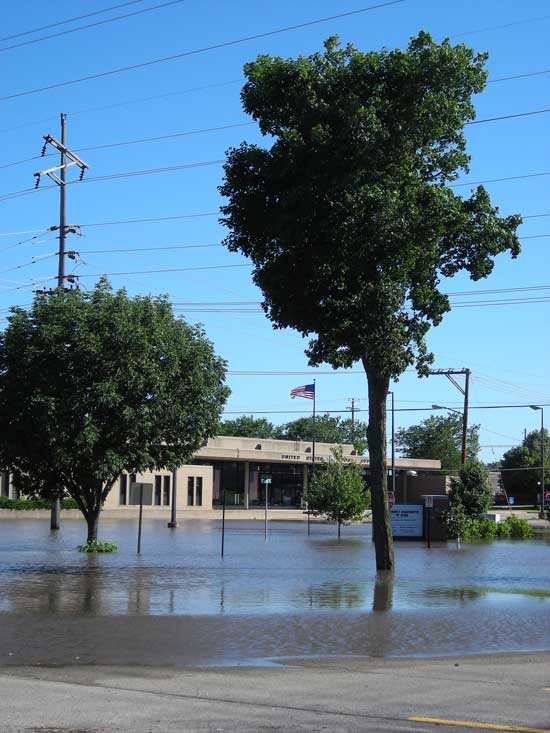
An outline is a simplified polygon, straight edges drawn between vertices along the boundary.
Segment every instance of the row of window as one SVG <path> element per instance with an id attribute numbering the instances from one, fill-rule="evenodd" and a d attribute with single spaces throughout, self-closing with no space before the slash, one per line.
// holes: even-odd
<path id="1" fill-rule="evenodd" d="M 154 488 L 151 503 L 156 506 L 169 506 L 171 501 L 171 477 L 168 475 L 155 475 L 154 480 Z M 202 506 L 203 486 L 203 477 L 197 477 L 189 476 L 187 486 L 187 506 Z M 127 475 L 123 473 L 120 477 L 119 488 L 119 505 L 128 505 L 128 489 L 132 484 L 136 483 L 136 474 Z"/>

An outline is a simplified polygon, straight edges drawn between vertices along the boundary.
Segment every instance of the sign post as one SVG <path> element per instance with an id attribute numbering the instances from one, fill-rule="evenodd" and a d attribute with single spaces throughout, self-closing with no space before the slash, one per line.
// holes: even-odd
<path id="1" fill-rule="evenodd" d="M 225 489 L 222 489 L 222 526 L 221 549 L 221 557 L 224 558 L 224 550 L 225 528 L 225 511 L 226 503 L 225 499 L 226 495 L 225 493 Z"/>
<path id="2" fill-rule="evenodd" d="M 268 530 L 268 496 L 269 486 L 272 482 L 272 478 L 269 476 L 262 476 L 262 483 L 264 484 L 265 500 L 265 505 L 264 528 L 264 541 L 267 542 Z"/>
<path id="3" fill-rule="evenodd" d="M 139 497 L 140 495 L 139 508 L 138 533 L 137 550 L 137 554 L 140 554 L 141 550 L 141 539 L 142 527 L 143 505 L 143 483 L 140 483 L 140 490 Z"/>
<path id="4" fill-rule="evenodd" d="M 425 498 L 425 506 L 427 510 L 427 524 L 426 528 L 427 542 L 427 546 L 429 550 L 431 547 L 431 510 L 433 507 L 433 496 L 427 495 Z"/>

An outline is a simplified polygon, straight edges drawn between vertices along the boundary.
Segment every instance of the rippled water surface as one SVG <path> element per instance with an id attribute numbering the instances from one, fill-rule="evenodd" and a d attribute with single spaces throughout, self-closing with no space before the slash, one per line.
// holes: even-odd
<path id="1" fill-rule="evenodd" d="M 47 522 L 32 520 L 0 521 L 0 663 L 119 663 L 170 664 L 220 663 L 290 656 L 343 654 L 398 655 L 426 655 L 525 650 L 550 650 L 550 541 L 541 539 L 525 542 L 504 541 L 463 546 L 459 551 L 452 543 L 429 550 L 419 543 L 397 544 L 395 579 L 375 580 L 374 553 L 369 526 L 346 528 L 338 541 L 334 527 L 314 524 L 309 538 L 302 523 L 270 522 L 268 543 L 264 542 L 262 522 L 228 522 L 223 560 L 220 556 L 220 522 L 185 520 L 177 530 L 168 530 L 164 521 L 145 521 L 141 556 L 136 555 L 136 525 L 132 520 L 103 521 L 101 536 L 119 543 L 118 554 L 90 556 L 75 551 L 84 534 L 84 522 L 65 520 L 59 533 L 50 533 Z"/>

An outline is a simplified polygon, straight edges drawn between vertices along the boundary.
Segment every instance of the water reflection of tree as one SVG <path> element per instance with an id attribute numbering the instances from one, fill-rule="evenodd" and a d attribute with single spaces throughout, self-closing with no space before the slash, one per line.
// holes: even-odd
<path id="1" fill-rule="evenodd" d="M 325 584 L 318 586 L 310 586 L 307 593 L 308 601 L 311 608 L 328 608 L 334 610 L 360 608 L 364 607 L 366 596 L 366 591 L 365 584 L 360 582 L 334 582 Z"/>
<path id="2" fill-rule="evenodd" d="M 372 611 L 390 611 L 393 605 L 393 574 L 380 572 L 376 574 L 376 579 L 374 583 L 374 590 L 372 598 Z"/>

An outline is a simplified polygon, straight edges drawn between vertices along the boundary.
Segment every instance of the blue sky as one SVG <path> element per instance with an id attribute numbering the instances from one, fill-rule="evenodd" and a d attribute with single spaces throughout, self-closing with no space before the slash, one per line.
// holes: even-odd
<path id="1" fill-rule="evenodd" d="M 337 33 L 363 50 L 402 46 L 420 29 L 488 51 L 490 79 L 550 69 L 547 40 L 550 30 L 550 9 L 546 0 L 483 0 L 454 3 L 437 0 L 407 0 L 399 4 L 103 78 L 1 102 L 2 165 L 40 154 L 43 133 L 59 134 L 58 112 L 68 112 L 68 144 L 72 149 L 248 122 L 238 100 L 243 64 L 260 53 L 290 56 L 318 51 L 327 36 Z M 260 301 L 245 259 L 218 246 L 133 253 L 92 253 L 97 250 L 154 246 L 218 245 L 224 233 L 217 221 L 221 165 L 215 164 L 186 170 L 70 186 L 67 190 L 69 223 L 86 224 L 120 220 L 202 214 L 206 216 L 127 225 L 83 227 L 83 238 L 70 237 L 66 245 L 81 252 L 82 263 L 75 270 L 84 286 L 91 287 L 100 273 L 237 265 L 244 267 L 112 276 L 113 285 L 135 293 L 169 293 L 174 302 Z M 160 4 L 163 0 L 148 0 L 101 15 L 0 43 L 3 96 L 369 6 L 369 2 L 314 0 L 268 2 L 207 0 L 180 2 L 126 19 L 9 50 L 6 46 Z M 438 367 L 471 367 L 471 420 L 482 425 L 483 458 L 492 460 L 540 424 L 539 414 L 528 409 L 476 410 L 476 405 L 550 403 L 549 350 L 547 331 L 550 302 L 455 309 L 427 337 Z M 58 221 L 58 191 L 53 189 L 1 201 L 0 242 L 0 318 L 10 305 L 30 303 L 33 288 L 29 280 L 52 277 L 57 271 L 54 255 L 28 266 L 32 258 L 56 253 L 54 234 L 39 234 Z M 309 372 L 301 338 L 291 331 L 274 331 L 262 313 L 188 312 L 189 321 L 202 321 L 218 352 L 228 360 L 230 370 Z M 473 181 L 550 171 L 550 114 L 539 115 L 470 126 L 467 133 L 472 162 L 467 180 Z M 88 177 L 222 159 L 227 148 L 244 140 L 260 142 L 256 126 L 250 125 L 154 142 L 79 153 L 90 166 Z M 311 381 L 314 375 L 231 376 L 228 411 L 250 414 L 268 411 L 274 423 L 292 419 L 292 411 L 309 410 L 309 402 L 288 399 L 291 387 Z M 550 285 L 548 267 L 549 236 L 524 240 L 522 253 L 516 261 L 501 255 L 489 280 L 473 283 L 461 275 L 450 282 L 448 290 L 473 292 L 465 301 L 499 296 L 475 296 L 475 290 Z M 475 101 L 479 119 L 549 108 L 550 73 L 491 84 Z M 114 0 L 47 3 L 23 0 L 3 11 L 2 38 L 116 4 Z M 485 184 L 502 213 L 549 214 L 548 176 Z M 461 396 L 443 376 L 419 380 L 414 373 L 405 373 L 395 387 L 396 408 L 428 408 L 434 403 L 460 408 Z M 329 367 L 319 368 L 317 375 L 318 410 L 345 410 L 352 396 L 366 409 L 366 380 L 358 366 L 346 374 L 329 374 Z M 0 195 L 32 187 L 34 171 L 54 163 L 49 158 L 0 169 Z M 521 236 L 550 235 L 550 216 L 525 219 Z M 398 412 L 397 426 L 411 425 L 430 412 Z M 36 233 L 36 241 L 17 244 Z M 32 230 L 28 235 L 4 234 Z"/>

